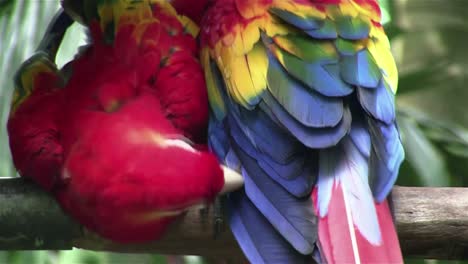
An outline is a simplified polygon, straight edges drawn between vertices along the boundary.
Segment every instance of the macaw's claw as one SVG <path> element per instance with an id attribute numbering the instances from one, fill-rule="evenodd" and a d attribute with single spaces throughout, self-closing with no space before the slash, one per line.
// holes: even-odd
<path id="1" fill-rule="evenodd" d="M 221 195 L 216 198 L 214 203 L 213 222 L 214 234 L 214 238 L 217 239 L 224 230 L 225 228 L 224 213 L 224 209 L 223 205 L 225 201 L 225 194 L 235 191 L 243 186 L 244 180 L 241 174 L 236 171 L 225 166 L 221 166 L 224 174 L 224 185 L 220 193 Z"/>
<path id="2" fill-rule="evenodd" d="M 219 196 L 215 199 L 214 206 L 213 218 L 214 235 L 214 239 L 218 239 L 223 231 L 225 230 L 224 212 L 223 201 L 225 197 L 223 196 Z"/>

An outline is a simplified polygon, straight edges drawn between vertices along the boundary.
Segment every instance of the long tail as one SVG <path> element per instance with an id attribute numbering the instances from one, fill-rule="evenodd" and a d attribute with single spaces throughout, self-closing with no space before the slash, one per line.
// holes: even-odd
<path id="1" fill-rule="evenodd" d="M 334 187 L 333 196 L 330 202 L 327 216 L 320 218 L 318 223 L 319 233 L 319 247 L 324 259 L 329 263 L 401 263 L 403 262 L 398 240 L 387 201 L 386 200 L 381 203 L 374 203 L 380 235 L 380 240 L 376 241 L 369 241 L 361 232 L 357 227 L 352 218 L 352 213 L 346 200 L 344 194 L 345 192 L 339 183 Z"/>
<path id="2" fill-rule="evenodd" d="M 368 133 L 364 130 L 353 127 L 351 135 L 346 138 L 336 147 L 321 151 L 319 178 L 313 193 L 314 204 L 319 220 L 318 226 L 319 232 L 318 245 L 323 258 L 329 263 L 403 263 L 401 252 L 394 224 L 387 200 L 376 201 L 372 192 L 368 179 L 369 171 L 373 169 L 369 165 L 370 144 Z M 401 155 L 397 151 L 395 155 Z"/>

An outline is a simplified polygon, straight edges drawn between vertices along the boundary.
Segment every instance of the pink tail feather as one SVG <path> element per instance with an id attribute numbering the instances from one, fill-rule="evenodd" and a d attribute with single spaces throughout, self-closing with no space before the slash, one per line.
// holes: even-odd
<path id="1" fill-rule="evenodd" d="M 385 200 L 381 203 L 375 203 L 376 211 L 382 238 L 380 243 L 377 245 L 370 242 L 363 236 L 354 224 L 351 229 L 349 223 L 353 223 L 349 206 L 344 198 L 343 191 L 341 184 L 336 184 L 332 193 L 327 215 L 323 217 L 319 217 L 318 230 L 319 228 L 319 248 L 322 255 L 322 259 L 327 263 L 403 263 L 402 256 L 394 224 L 387 200 Z M 313 196 L 317 209 L 317 189 L 314 189 Z"/>

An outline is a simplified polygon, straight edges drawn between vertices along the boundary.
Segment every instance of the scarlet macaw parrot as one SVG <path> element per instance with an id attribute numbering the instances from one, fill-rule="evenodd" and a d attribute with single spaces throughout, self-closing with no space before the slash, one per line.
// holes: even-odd
<path id="1" fill-rule="evenodd" d="M 59 71 L 54 63 L 55 52 L 66 28 L 73 22 L 63 13 L 55 22 L 46 36 L 37 54 L 24 64 L 18 74 L 19 85 L 8 124 L 11 148 L 15 165 L 22 176 L 30 178 L 55 195 L 64 209 L 88 228 L 109 239 L 121 242 L 142 242 L 159 238 L 174 219 L 191 206 L 210 202 L 222 190 L 227 191 L 231 186 L 226 185 L 223 175 L 237 175 L 230 170 L 221 167 L 215 156 L 206 151 L 206 132 L 208 120 L 208 103 L 202 69 L 198 61 L 197 45 L 193 35 L 198 28 L 187 18 L 178 15 L 166 1 L 95 1 L 63 2 L 68 12 L 79 16 L 91 32 L 91 45 L 83 47 L 77 58 Z"/>
<path id="2" fill-rule="evenodd" d="M 377 0 L 244 0 L 180 1 L 174 0 L 174 6 L 182 13 L 201 19 L 201 58 L 205 73 L 212 113 L 209 131 L 209 145 L 223 163 L 241 173 L 245 179 L 245 188 L 228 196 L 231 228 L 241 248 L 252 263 L 297 263 L 310 262 L 312 255 L 318 262 L 333 263 L 401 263 L 402 256 L 386 198 L 395 182 L 404 154 L 395 120 L 394 94 L 397 88 L 397 72 L 387 37 L 380 23 L 381 15 Z M 203 16 L 193 12 L 207 9 Z"/>

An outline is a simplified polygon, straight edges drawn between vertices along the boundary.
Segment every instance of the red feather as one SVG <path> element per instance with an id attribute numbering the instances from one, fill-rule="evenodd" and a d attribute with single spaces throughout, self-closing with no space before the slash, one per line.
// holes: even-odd
<path id="1" fill-rule="evenodd" d="M 207 152 L 205 147 L 208 116 L 208 104 L 202 69 L 197 59 L 197 45 L 195 39 L 187 33 L 177 18 L 158 8 L 153 8 L 154 21 L 143 20 L 120 25 L 117 29 L 112 44 L 106 39 L 98 21 L 90 22 L 93 44 L 71 63 L 72 75 L 64 89 L 56 90 L 51 82 L 41 83 L 11 117 L 9 123 L 10 140 L 15 162 L 22 175 L 30 177 L 47 189 L 53 191 L 64 209 L 88 228 L 107 238 L 121 242 L 141 242 L 159 238 L 174 219 L 190 206 L 212 201 L 221 190 L 224 184 L 223 172 L 215 156 Z"/>
<path id="2" fill-rule="evenodd" d="M 380 245 L 374 245 L 368 241 L 363 237 L 355 226 L 349 227 L 352 222 L 351 216 L 347 214 L 347 207 L 342 188 L 340 184 L 337 184 L 332 193 L 327 215 L 324 217 L 319 217 L 318 230 L 319 228 L 319 245 L 321 253 L 324 254 L 323 258 L 327 260 L 327 263 L 403 263 L 402 255 L 392 217 L 387 200 L 385 200 L 381 203 L 375 203 L 381 233 L 382 237 Z M 315 188 L 313 194 L 314 201 L 317 201 L 317 189 Z"/>
<path id="3" fill-rule="evenodd" d="M 58 182 L 61 166 L 63 162 L 63 149 L 59 141 L 60 135 L 58 125 L 58 121 L 60 117 L 63 104 L 63 93 L 59 90 L 57 90 L 59 81 L 56 75 L 49 72 L 42 72 L 35 76 L 33 82 L 34 91 L 9 118 L 7 126 L 9 135 L 9 141 L 13 159 L 15 166 L 20 174 L 25 177 L 31 178 L 44 189 L 51 190 Z"/>

